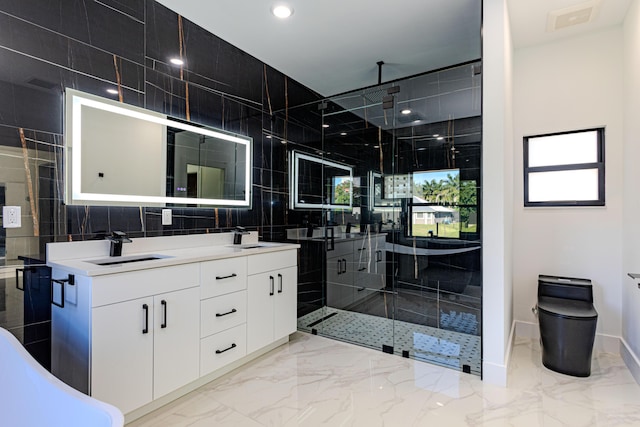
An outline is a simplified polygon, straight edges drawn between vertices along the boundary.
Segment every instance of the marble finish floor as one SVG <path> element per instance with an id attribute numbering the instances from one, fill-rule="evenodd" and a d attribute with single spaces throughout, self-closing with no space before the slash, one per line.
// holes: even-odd
<path id="1" fill-rule="evenodd" d="M 483 383 L 479 377 L 349 344 L 297 331 L 287 344 L 128 425 L 132 427 L 163 426 L 231 426 L 236 427 L 291 426 L 489 426 L 640 426 L 640 388 L 618 355 L 603 353 L 594 356 L 591 377 L 575 378 L 556 373 L 541 366 L 539 344 L 534 340 L 518 339 L 512 353 L 508 387 L 504 388 Z"/>

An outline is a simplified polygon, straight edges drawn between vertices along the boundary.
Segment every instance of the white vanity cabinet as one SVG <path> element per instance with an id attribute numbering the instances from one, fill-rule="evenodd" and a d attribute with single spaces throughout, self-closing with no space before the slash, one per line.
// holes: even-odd
<path id="1" fill-rule="evenodd" d="M 354 303 L 361 302 L 371 295 L 377 292 L 385 287 L 386 279 L 386 248 L 386 235 L 373 235 L 366 236 L 361 240 L 354 241 L 354 251 L 355 263 L 354 272 Z"/>
<path id="2" fill-rule="evenodd" d="M 200 375 L 206 375 L 247 355 L 246 338 L 247 304 L 247 256 L 201 263 L 201 294 L 202 298 L 200 310 Z"/>
<path id="3" fill-rule="evenodd" d="M 233 233 L 221 233 L 214 235 L 201 235 L 134 239 L 129 247 L 139 246 L 134 254 L 117 258 L 104 258 L 109 243 L 92 241 L 55 243 L 47 247 L 47 257 L 52 273 L 52 373 L 70 386 L 119 408 L 125 415 L 128 422 L 149 412 L 284 343 L 296 329 L 297 299 L 297 245 L 269 243 L 246 249 L 233 245 Z M 150 253 L 159 245 L 159 254 Z M 257 233 L 252 232 L 252 237 L 257 243 Z"/>
<path id="4" fill-rule="evenodd" d="M 353 285 L 355 274 L 356 263 L 354 261 L 354 241 L 350 239 L 348 240 L 334 242 L 333 249 L 327 251 L 326 256 L 326 261 L 327 305 L 333 307 L 343 309 L 354 303 L 354 290 Z"/>
<path id="5" fill-rule="evenodd" d="M 295 332 L 296 328 L 297 308 L 296 300 L 297 296 L 297 252 L 292 250 L 248 256 L 247 313 L 247 352 L 251 353 Z"/>
<path id="6" fill-rule="evenodd" d="M 341 309 L 345 309 L 363 301 L 371 295 L 385 287 L 386 275 L 386 248 L 386 234 L 374 234 L 341 239 L 334 242 L 333 249 L 327 251 L 326 257 L 326 297 L 328 306 Z"/>
<path id="7" fill-rule="evenodd" d="M 176 266 L 91 277 L 75 276 L 75 285 L 65 284 L 64 307 L 52 306 L 53 333 L 52 372 L 73 386 L 99 399 L 115 405 L 125 413 L 144 405 L 198 378 L 199 374 L 199 314 L 200 296 L 197 264 Z M 55 268 L 52 272 L 54 278 L 65 277 L 68 273 Z M 67 358 L 78 351 L 77 364 L 69 364 Z"/>

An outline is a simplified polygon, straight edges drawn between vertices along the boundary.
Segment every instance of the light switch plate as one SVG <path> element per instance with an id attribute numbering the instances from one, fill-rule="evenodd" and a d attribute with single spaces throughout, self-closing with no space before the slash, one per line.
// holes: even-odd
<path id="1" fill-rule="evenodd" d="M 172 210 L 170 209 L 162 209 L 162 225 L 172 225 Z"/>
<path id="2" fill-rule="evenodd" d="M 3 228 L 21 228 L 21 206 L 3 206 Z"/>

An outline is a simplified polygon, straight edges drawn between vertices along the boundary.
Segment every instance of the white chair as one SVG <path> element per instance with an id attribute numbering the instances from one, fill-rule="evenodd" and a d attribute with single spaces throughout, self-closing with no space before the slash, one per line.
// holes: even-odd
<path id="1" fill-rule="evenodd" d="M 55 377 L 34 360 L 17 339 L 5 329 L 0 328 L 0 424 L 4 426 L 19 427 L 123 427 L 124 417 L 120 410 L 113 406 L 97 400 L 72 388 Z"/>

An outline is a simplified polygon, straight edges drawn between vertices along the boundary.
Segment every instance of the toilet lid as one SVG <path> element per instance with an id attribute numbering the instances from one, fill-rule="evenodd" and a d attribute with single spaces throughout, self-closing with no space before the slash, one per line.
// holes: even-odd
<path id="1" fill-rule="evenodd" d="M 597 318 L 597 312 L 592 304 L 588 302 L 561 298 L 549 297 L 539 297 L 538 302 L 538 310 L 543 311 L 548 314 L 562 317 L 580 319 L 590 319 Z"/>

